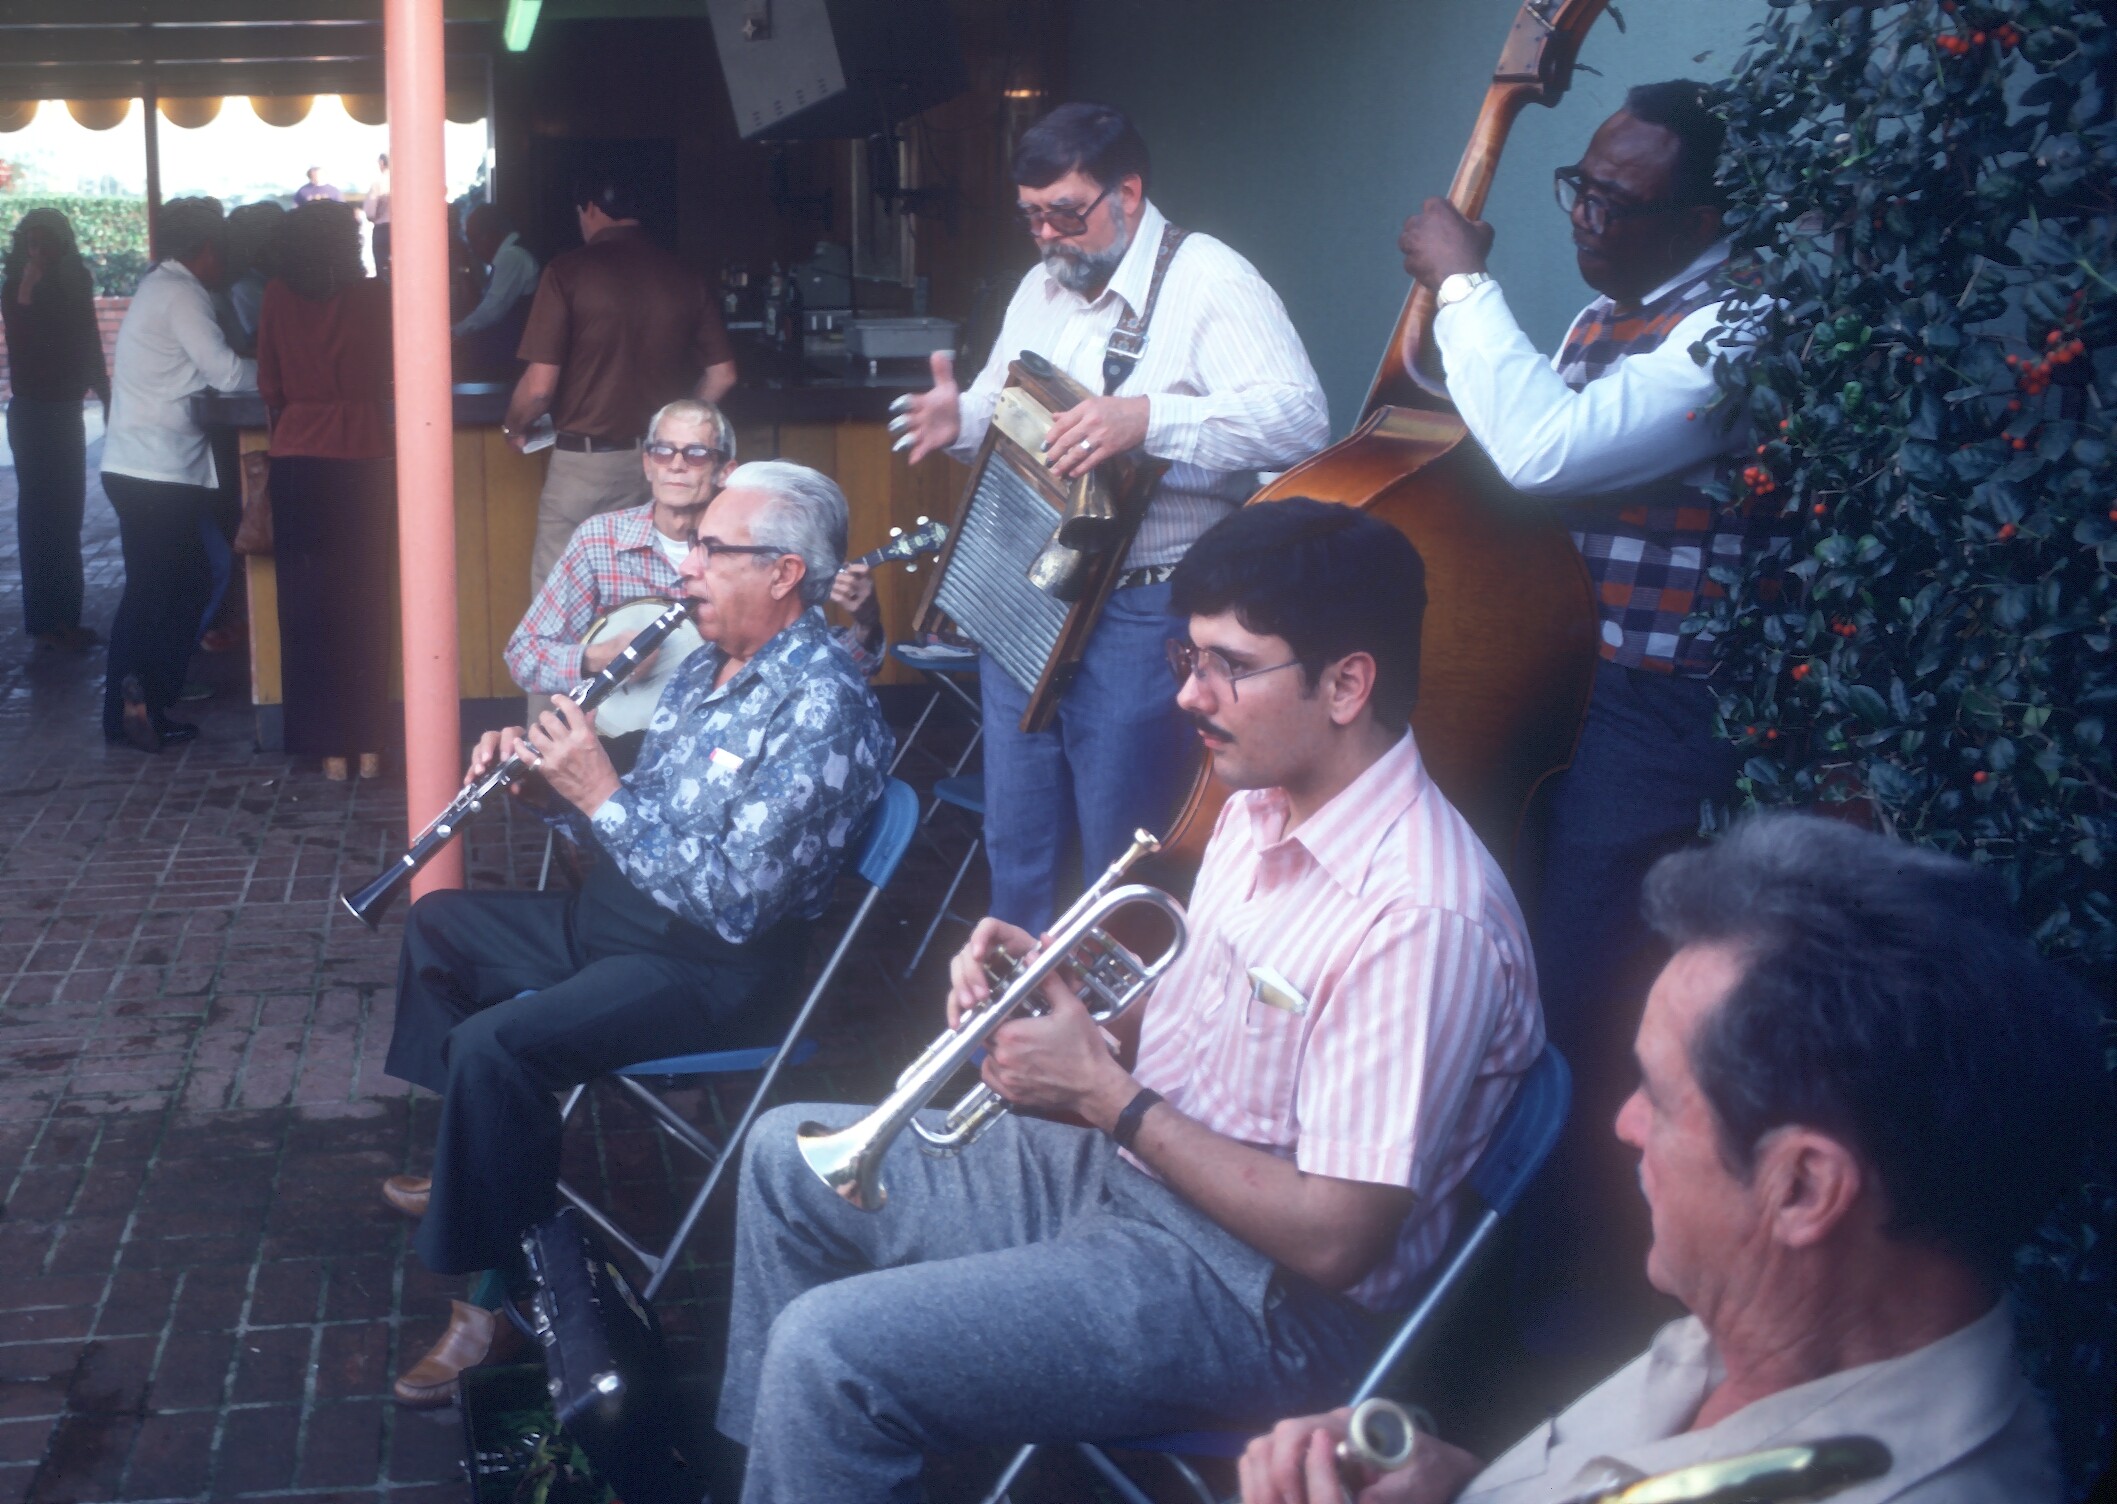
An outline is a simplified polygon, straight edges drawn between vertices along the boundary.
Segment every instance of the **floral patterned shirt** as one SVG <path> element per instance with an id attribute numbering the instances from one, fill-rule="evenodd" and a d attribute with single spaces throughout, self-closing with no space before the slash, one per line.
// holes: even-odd
<path id="1" fill-rule="evenodd" d="M 713 685 L 724 654 L 710 641 L 683 662 L 654 710 L 635 768 L 590 818 L 598 841 L 628 881 L 660 906 L 736 945 L 753 939 L 786 915 L 821 916 L 853 839 L 884 786 L 894 740 L 862 676 L 813 606 L 772 639 L 724 686 Z"/>

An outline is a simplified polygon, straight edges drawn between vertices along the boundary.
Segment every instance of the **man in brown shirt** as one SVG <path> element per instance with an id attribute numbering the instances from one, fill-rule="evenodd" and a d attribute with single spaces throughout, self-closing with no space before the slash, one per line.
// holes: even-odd
<path id="1" fill-rule="evenodd" d="M 554 258 L 542 275 L 517 354 L 527 364 L 510 401 L 505 428 L 516 449 L 524 447 L 530 426 L 548 412 L 558 432 L 540 499 L 530 584 L 533 598 L 580 522 L 599 513 L 648 502 L 639 448 L 649 417 L 665 403 L 688 395 L 715 404 L 736 381 L 735 357 L 704 280 L 651 240 L 641 227 L 636 190 L 610 173 L 589 173 L 576 182 L 574 200 L 584 246 Z"/>

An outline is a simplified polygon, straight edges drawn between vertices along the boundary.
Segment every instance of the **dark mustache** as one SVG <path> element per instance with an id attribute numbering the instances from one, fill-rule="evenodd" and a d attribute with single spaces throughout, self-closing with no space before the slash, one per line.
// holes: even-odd
<path id="1" fill-rule="evenodd" d="M 1207 733 L 1231 742 L 1235 739 L 1231 733 L 1200 715 L 1194 714 L 1190 717 L 1196 729 L 1203 733 Z"/>

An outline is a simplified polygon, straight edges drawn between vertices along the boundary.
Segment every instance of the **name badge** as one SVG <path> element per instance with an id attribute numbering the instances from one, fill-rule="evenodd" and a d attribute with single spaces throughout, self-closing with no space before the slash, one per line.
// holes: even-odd
<path id="1" fill-rule="evenodd" d="M 1272 967 L 1260 965 L 1251 967 L 1247 973 L 1253 1000 L 1296 1016 L 1304 1016 L 1309 1009 L 1309 1001 L 1299 990 Z"/>
<path id="2" fill-rule="evenodd" d="M 744 758 L 722 747 L 715 747 L 710 754 L 709 761 L 715 766 L 732 772 L 741 770 L 745 763 Z"/>

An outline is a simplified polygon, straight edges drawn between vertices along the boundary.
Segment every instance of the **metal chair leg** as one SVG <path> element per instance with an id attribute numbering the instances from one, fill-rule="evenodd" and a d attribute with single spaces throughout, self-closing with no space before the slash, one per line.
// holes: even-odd
<path id="1" fill-rule="evenodd" d="M 952 902 L 971 864 L 982 847 L 982 838 L 975 838 L 959 866 L 943 898 L 903 974 L 905 979 L 909 979 L 915 974 L 942 921 L 949 917 Z"/>
<path id="2" fill-rule="evenodd" d="M 1036 1444 L 1028 1444 L 1020 1448 L 997 1479 L 986 1495 L 980 1500 L 980 1504 L 1008 1504 L 1007 1492 L 1038 1450 Z"/>
<path id="3" fill-rule="evenodd" d="M 941 699 L 941 692 L 937 688 L 930 697 L 916 721 L 901 743 L 887 771 L 893 776 Z"/>

